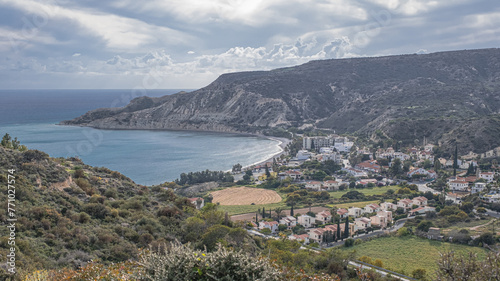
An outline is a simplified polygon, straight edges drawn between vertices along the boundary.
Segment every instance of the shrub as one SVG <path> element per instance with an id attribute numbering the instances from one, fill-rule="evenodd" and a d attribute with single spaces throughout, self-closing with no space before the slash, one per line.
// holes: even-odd
<path id="1" fill-rule="evenodd" d="M 280 270 L 273 266 L 271 262 L 264 258 L 253 258 L 240 252 L 235 252 L 227 250 L 220 246 L 213 252 L 199 251 L 193 250 L 178 243 L 171 243 L 164 253 L 156 253 L 150 250 L 141 256 L 141 263 L 148 275 L 137 276 L 137 280 L 145 281 L 162 280 L 166 281 L 171 280 L 175 281 L 180 280 L 229 280 L 228 277 L 232 280 L 282 280 L 283 274 Z"/>

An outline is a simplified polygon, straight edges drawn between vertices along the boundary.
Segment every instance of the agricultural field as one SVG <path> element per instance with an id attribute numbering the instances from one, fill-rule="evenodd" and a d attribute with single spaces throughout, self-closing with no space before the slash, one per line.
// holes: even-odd
<path id="1" fill-rule="evenodd" d="M 440 258 L 440 253 L 451 251 L 455 251 L 455 253 L 461 255 L 469 252 L 473 252 L 477 254 L 479 259 L 484 259 L 486 254 L 486 250 L 482 248 L 456 244 L 448 243 L 421 238 L 414 236 L 408 236 L 406 237 L 383 237 L 362 243 L 349 248 L 341 248 L 346 251 L 355 251 L 356 259 L 366 255 L 373 260 L 380 259 L 383 263 L 384 268 L 398 272 L 410 276 L 414 270 L 420 268 L 426 270 L 428 276 L 432 281 L 432 277 L 437 267 L 436 261 Z"/>
<path id="2" fill-rule="evenodd" d="M 240 187 L 236 187 L 234 188 L 229 188 L 212 192 L 211 194 L 213 197 L 213 203 L 218 203 L 221 205 L 249 205 L 253 204 L 257 205 L 281 202 L 282 198 L 276 191 L 265 189 L 258 188 Z"/>

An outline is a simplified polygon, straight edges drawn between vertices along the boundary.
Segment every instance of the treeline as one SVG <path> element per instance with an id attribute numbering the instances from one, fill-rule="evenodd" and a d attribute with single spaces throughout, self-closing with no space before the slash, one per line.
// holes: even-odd
<path id="1" fill-rule="evenodd" d="M 234 178 L 229 172 L 217 171 L 212 171 L 208 170 L 196 172 L 183 173 L 180 175 L 180 179 L 176 179 L 175 182 L 180 185 L 202 183 L 214 181 L 219 182 L 234 182 Z"/>

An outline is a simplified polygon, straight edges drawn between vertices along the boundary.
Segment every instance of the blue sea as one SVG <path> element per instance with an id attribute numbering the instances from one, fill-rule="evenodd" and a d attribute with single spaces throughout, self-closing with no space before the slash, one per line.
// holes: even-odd
<path id="1" fill-rule="evenodd" d="M 87 164 L 94 166 L 103 166 L 121 172 L 139 184 L 152 185 L 174 180 L 183 172 L 206 170 L 230 170 L 234 164 L 239 163 L 245 166 L 262 161 L 281 151 L 278 141 L 252 136 L 218 133 L 183 131 L 123 130 L 100 130 L 82 127 L 56 125 L 61 121 L 75 118 L 90 110 L 105 107 L 117 107 L 126 105 L 133 98 L 143 95 L 155 97 L 176 93 L 182 90 L 149 90 L 145 91 L 121 90 L 0 90 L 0 137 L 7 133 L 16 138 L 29 148 L 45 151 L 52 157 L 66 157 L 77 156 Z"/>

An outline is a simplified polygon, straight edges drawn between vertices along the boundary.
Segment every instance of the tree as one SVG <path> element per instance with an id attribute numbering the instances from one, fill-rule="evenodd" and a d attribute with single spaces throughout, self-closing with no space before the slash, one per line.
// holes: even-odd
<path id="1" fill-rule="evenodd" d="M 345 235 L 344 234 L 345 238 L 348 238 L 349 236 L 349 217 L 347 217 L 345 223 L 345 233 L 344 231 Z"/>
<path id="2" fill-rule="evenodd" d="M 293 206 L 292 204 L 290 211 L 290 216 L 294 216 L 294 211 Z"/>
<path id="3" fill-rule="evenodd" d="M 280 207 L 276 207 L 274 212 L 275 212 L 277 216 L 277 220 L 279 221 L 282 215 L 283 211 L 284 210 Z"/>
<path id="4" fill-rule="evenodd" d="M 464 255 L 457 255 L 453 252 L 448 252 L 440 255 L 442 256 L 438 261 L 438 269 L 436 272 L 436 280 L 439 281 L 464 280 L 478 281 L 487 280 L 499 280 L 498 268 L 500 267 L 500 253 L 496 252 L 489 252 L 486 258 L 481 261 L 479 261 L 476 254 L 471 252 Z"/>
<path id="5" fill-rule="evenodd" d="M 390 168 L 390 173 L 394 176 L 399 176 L 402 172 L 402 164 L 400 159 L 399 158 L 395 158 L 392 162 L 392 164 Z"/>
<path id="6" fill-rule="evenodd" d="M 271 174 L 267 165 L 265 165 L 265 170 L 266 180 L 269 180 L 271 178 Z"/>
<path id="7" fill-rule="evenodd" d="M 434 163 L 434 170 L 437 171 L 441 169 L 441 161 L 440 163 L 439 159 L 436 159 Z"/>
<path id="8" fill-rule="evenodd" d="M 458 147 L 456 143 L 455 148 L 454 158 L 453 167 L 453 176 L 456 176 L 456 170 L 458 167 Z"/>
<path id="9" fill-rule="evenodd" d="M 426 169 L 430 169 L 432 165 L 432 163 L 429 159 L 425 159 L 427 160 L 424 160 L 423 164 L 423 168 Z"/>
<path id="10" fill-rule="evenodd" d="M 232 169 L 233 174 L 234 173 L 241 172 L 242 166 L 240 163 L 238 163 L 234 165 Z"/>
<path id="11" fill-rule="evenodd" d="M 0 144 L 4 147 L 11 148 L 11 136 L 7 133 L 3 136 L 2 140 Z"/>
<path id="12" fill-rule="evenodd" d="M 262 212 L 262 218 L 265 218 L 266 216 L 265 207 L 263 207 Z"/>
<path id="13" fill-rule="evenodd" d="M 339 239 L 341 239 L 341 235 L 340 222 L 340 217 L 337 221 L 337 234 L 335 238 L 335 242 Z"/>

